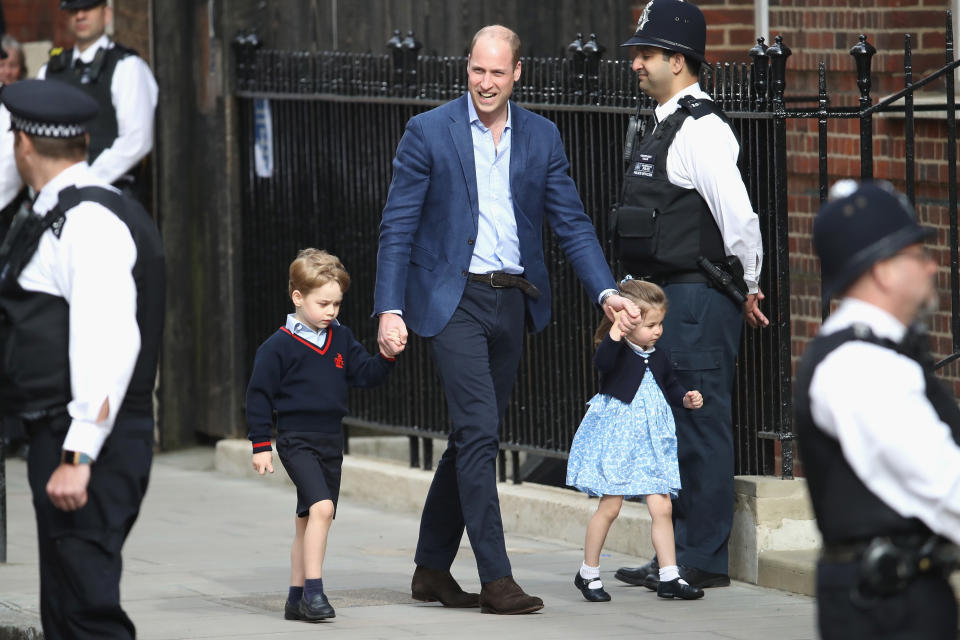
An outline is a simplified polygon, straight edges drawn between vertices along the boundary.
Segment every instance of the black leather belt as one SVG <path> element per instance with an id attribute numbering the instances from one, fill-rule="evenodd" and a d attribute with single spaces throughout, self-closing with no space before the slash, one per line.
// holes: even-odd
<path id="1" fill-rule="evenodd" d="M 520 275 L 519 275 L 499 271 L 481 274 L 469 273 L 469 281 L 478 282 L 488 285 L 493 288 L 518 288 L 526 295 L 535 300 L 542 296 L 538 288 Z"/>

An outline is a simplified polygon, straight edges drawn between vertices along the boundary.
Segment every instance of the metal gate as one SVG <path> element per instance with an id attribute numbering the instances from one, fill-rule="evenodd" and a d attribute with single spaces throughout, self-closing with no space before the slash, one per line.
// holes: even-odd
<path id="1" fill-rule="evenodd" d="M 286 267 L 299 248 L 319 245 L 342 258 L 353 279 L 341 316 L 372 352 L 376 349 L 376 321 L 370 319 L 380 216 L 391 177 L 391 161 L 407 120 L 413 115 L 461 95 L 466 89 L 466 58 L 418 56 L 419 42 L 395 34 L 385 55 L 275 51 L 261 48 L 254 35 L 246 34 L 237 39 L 237 89 L 244 174 L 243 249 L 247 362 L 260 342 L 279 326 L 288 310 Z M 701 83 L 730 117 L 742 141 L 741 168 L 753 204 L 760 217 L 766 256 L 761 283 L 772 326 L 762 331 L 746 329 L 739 365 L 734 402 L 738 474 L 790 474 L 790 468 L 775 469 L 775 442 L 761 434 L 790 433 L 790 334 L 786 210 L 786 159 L 782 93 L 785 56 L 776 57 L 777 47 L 760 47 L 754 65 L 731 64 L 705 68 Z M 602 48 L 595 40 L 578 38 L 568 48 L 570 57 L 523 59 L 523 73 L 513 96 L 518 103 L 553 120 L 560 130 L 577 187 L 603 246 L 607 246 L 607 213 L 619 190 L 624 169 L 623 146 L 630 115 L 650 113 L 647 101 L 638 102 L 635 77 L 629 62 L 601 59 Z M 501 432 L 501 450 L 565 458 L 588 399 L 596 391 L 591 341 L 601 314 L 588 298 L 552 237 L 544 252 L 555 291 L 552 321 L 545 331 L 527 339 L 513 398 Z M 448 421 L 442 392 L 425 344 L 413 336 L 391 381 L 381 389 L 352 392 L 349 425 L 366 425 L 415 437 L 448 433 Z M 257 122 L 262 135 L 267 117 L 271 131 L 272 173 L 258 172 Z M 412 447 L 412 464 L 419 464 L 417 449 Z M 433 464 L 428 447 L 423 464 Z"/>

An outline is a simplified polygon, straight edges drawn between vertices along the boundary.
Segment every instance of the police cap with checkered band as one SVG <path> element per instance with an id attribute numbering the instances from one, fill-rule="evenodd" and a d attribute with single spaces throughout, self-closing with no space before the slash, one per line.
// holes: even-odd
<path id="1" fill-rule="evenodd" d="M 9 110 L 11 117 L 11 128 L 35 137 L 69 138 L 84 134 L 87 130 L 86 123 L 95 118 L 99 110 L 97 102 L 83 91 L 68 84 L 54 80 L 27 79 L 5 86 L 0 93 L 0 100 Z"/>
<path id="2" fill-rule="evenodd" d="M 620 46 L 652 46 L 679 53 L 702 62 L 705 56 L 706 22 L 703 14 L 699 8 L 690 2 L 682 0 L 651 0 L 644 9 L 638 22 L 635 34 Z"/>
<path id="3" fill-rule="evenodd" d="M 62 10 L 73 11 L 92 8 L 99 5 L 106 4 L 107 0 L 61 0 L 59 7 Z"/>

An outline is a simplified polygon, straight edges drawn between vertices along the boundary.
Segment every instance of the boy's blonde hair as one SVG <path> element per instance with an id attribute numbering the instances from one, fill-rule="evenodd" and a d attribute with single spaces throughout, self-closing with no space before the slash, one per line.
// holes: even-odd
<path id="1" fill-rule="evenodd" d="M 619 283 L 620 294 L 638 306 L 642 315 L 646 315 L 647 311 L 654 309 L 659 309 L 666 312 L 667 306 L 667 299 L 664 291 L 656 284 L 641 280 L 636 280 L 629 276 Z M 612 325 L 612 323 L 605 315 L 594 336 L 594 347 L 598 346 L 609 332 Z"/>
<path id="2" fill-rule="evenodd" d="M 314 289 L 323 286 L 332 281 L 336 281 L 340 285 L 342 293 L 346 293 L 350 285 L 350 277 L 343 265 L 337 257 L 323 250 L 312 248 L 307 248 L 300 251 L 294 261 L 290 264 L 288 292 L 291 296 L 296 289 L 305 296 Z"/>

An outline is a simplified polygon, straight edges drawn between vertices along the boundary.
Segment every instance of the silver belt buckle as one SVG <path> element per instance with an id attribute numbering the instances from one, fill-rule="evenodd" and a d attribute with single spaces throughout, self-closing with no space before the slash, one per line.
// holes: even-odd
<path id="1" fill-rule="evenodd" d="M 490 286 L 493 288 L 505 288 L 505 285 L 496 285 L 494 281 L 494 276 L 495 276 L 497 272 L 491 272 L 489 273 L 490 279 Z"/>

